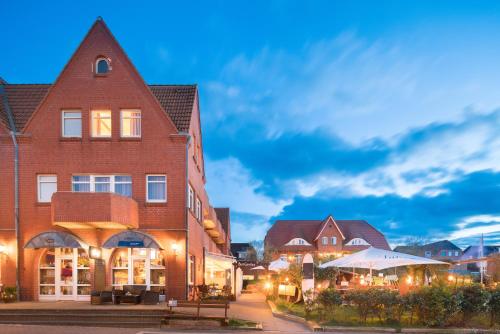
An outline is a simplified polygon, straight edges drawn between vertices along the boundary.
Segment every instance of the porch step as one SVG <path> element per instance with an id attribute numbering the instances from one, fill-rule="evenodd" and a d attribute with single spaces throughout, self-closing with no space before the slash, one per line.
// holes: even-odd
<path id="1" fill-rule="evenodd" d="M 159 328 L 164 318 L 165 312 L 161 310 L 95 310 L 75 309 L 71 310 L 37 309 L 30 309 L 26 310 L 16 309 L 0 309 L 0 324 L 17 324 L 79 326 L 112 327 Z"/>

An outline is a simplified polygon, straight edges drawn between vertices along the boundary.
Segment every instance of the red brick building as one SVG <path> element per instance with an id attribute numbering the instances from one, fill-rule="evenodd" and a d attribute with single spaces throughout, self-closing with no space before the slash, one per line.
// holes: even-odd
<path id="1" fill-rule="evenodd" d="M 137 284 L 164 291 L 168 298 L 188 298 L 192 286 L 208 280 L 223 285 L 231 282 L 231 261 L 229 257 L 230 233 L 229 210 L 211 208 L 205 188 L 205 176 L 197 85 L 147 85 L 102 20 L 98 18 L 53 84 L 10 84 L 4 81 L 0 82 L 0 250 L 0 283 L 4 286 L 16 286 L 16 269 L 21 296 L 24 300 L 86 300 L 92 289 Z M 15 158 L 16 146 L 18 150 L 18 212 L 16 220 L 15 189 Z"/>
<path id="2" fill-rule="evenodd" d="M 365 249 L 371 246 L 382 249 L 391 250 L 384 235 L 364 220 L 336 220 L 331 215 L 322 220 L 277 220 L 267 233 L 265 239 L 265 252 L 270 256 L 270 260 L 275 260 L 279 258 L 290 262 L 294 261 L 301 263 L 304 254 L 308 253 L 320 257 L 341 256 L 345 254 Z"/>

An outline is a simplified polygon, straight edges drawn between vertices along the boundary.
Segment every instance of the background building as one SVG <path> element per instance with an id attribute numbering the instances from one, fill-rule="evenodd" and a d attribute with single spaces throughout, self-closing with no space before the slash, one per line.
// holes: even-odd
<path id="1" fill-rule="evenodd" d="M 455 261 L 459 259 L 462 255 L 462 250 L 457 246 L 453 243 L 447 240 L 439 241 L 422 245 L 398 246 L 394 248 L 394 251 L 418 256 L 423 257 L 431 258 L 440 261 Z"/>
<path id="2" fill-rule="evenodd" d="M 265 238 L 265 252 L 267 259 L 271 261 L 280 258 L 284 260 L 293 261 L 300 263 L 305 253 L 310 253 L 319 257 L 336 256 L 361 250 L 372 246 L 378 248 L 390 250 L 390 248 L 383 234 L 365 221 L 363 220 L 336 220 L 331 215 L 323 220 L 278 220 L 268 231 Z"/>

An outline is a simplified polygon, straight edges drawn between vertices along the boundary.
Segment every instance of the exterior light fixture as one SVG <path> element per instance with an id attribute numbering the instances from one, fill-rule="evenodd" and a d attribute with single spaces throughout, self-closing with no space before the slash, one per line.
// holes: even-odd
<path id="1" fill-rule="evenodd" d="M 289 283 L 287 282 L 289 282 L 289 278 L 287 276 L 285 279 L 285 282 Z"/>
<path id="2" fill-rule="evenodd" d="M 321 287 L 321 284 L 318 284 L 317 287 L 317 289 L 321 289 L 322 285 Z"/>
<path id="3" fill-rule="evenodd" d="M 265 289 L 268 290 L 271 288 L 271 283 L 270 282 L 266 282 L 264 286 Z"/>
<path id="4" fill-rule="evenodd" d="M 89 250 L 90 258 L 95 259 L 101 259 L 102 257 L 102 249 L 98 247 L 96 247 L 90 246 Z"/>
<path id="5" fill-rule="evenodd" d="M 455 278 L 454 277 L 454 276 L 450 274 L 448 277 L 448 281 L 452 282 Z"/>
<path id="6" fill-rule="evenodd" d="M 174 255 L 177 255 L 179 248 L 178 244 L 174 243 L 171 246 L 172 251 Z"/>
<path id="7" fill-rule="evenodd" d="M 6 248 L 8 247 L 4 246 L 6 245 L 0 244 L 0 254 L 6 254 Z"/>
<path id="8" fill-rule="evenodd" d="M 408 275 L 406 279 L 406 283 L 409 285 L 411 285 L 413 281 L 413 280 L 412 276 Z"/>

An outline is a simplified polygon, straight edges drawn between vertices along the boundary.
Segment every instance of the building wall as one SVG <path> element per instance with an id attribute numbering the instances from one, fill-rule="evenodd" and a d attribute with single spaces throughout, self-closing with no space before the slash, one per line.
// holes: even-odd
<path id="1" fill-rule="evenodd" d="M 190 251 L 200 262 L 203 257 L 203 248 L 194 246 L 202 245 L 212 251 L 217 251 L 214 243 L 207 237 L 199 223 L 193 223 L 193 216 L 186 217 L 186 153 L 187 137 L 179 134 L 173 123 L 162 109 L 122 50 L 104 26 L 98 23 L 93 27 L 24 129 L 20 144 L 20 196 L 21 248 L 34 236 L 44 231 L 66 229 L 51 225 L 51 203 L 37 203 L 37 176 L 41 174 L 56 174 L 58 191 L 72 191 L 72 174 L 127 174 L 132 176 L 132 198 L 137 201 L 139 210 L 139 230 L 154 236 L 163 248 L 167 259 L 167 286 L 169 297 L 186 298 L 186 218 L 190 230 L 189 239 Z M 38 264 L 42 250 L 21 249 L 21 292 L 23 299 L 36 299 L 38 286 Z M 1 184 L 0 243 L 3 239 L 9 245 L 16 241 L 12 231 L 3 231 L 13 226 L 11 191 L 12 186 Z M 120 109 L 140 109 L 142 113 L 142 137 L 138 139 L 120 139 Z M 112 138 L 100 139 L 90 137 L 90 111 L 98 109 L 112 110 Z M 82 114 L 82 139 L 69 139 L 61 137 L 61 113 L 62 109 L 79 109 Z M 146 174 L 167 174 L 167 203 L 146 203 Z M 78 236 L 89 245 L 100 246 L 111 236 L 121 231 L 72 228 L 69 232 Z M 15 250 L 2 267 L 4 285 L 15 285 Z M 105 76 L 95 76 L 91 68 L 100 55 L 111 59 L 112 70 Z M 12 169 L 9 159 L 0 159 L 0 181 L 13 180 Z M 209 206 L 202 179 L 190 173 L 190 177 L 203 196 L 204 206 Z M 11 148 L 3 144 L 4 137 L 0 132 L 0 152 L 4 158 L 11 156 Z M 104 251 L 107 268 L 108 285 L 110 281 L 109 259 L 112 251 Z M 175 255 L 170 246 L 175 243 L 179 249 Z"/>
<path id="2" fill-rule="evenodd" d="M 343 241 L 341 232 L 339 230 L 333 222 L 329 221 L 324 227 L 319 236 L 316 242 L 317 248 L 319 253 L 327 253 L 342 252 L 342 247 Z M 327 236 L 328 240 L 328 244 L 323 246 L 322 242 L 322 238 Z M 336 237 L 337 241 L 335 246 L 331 242 L 331 237 Z"/>

